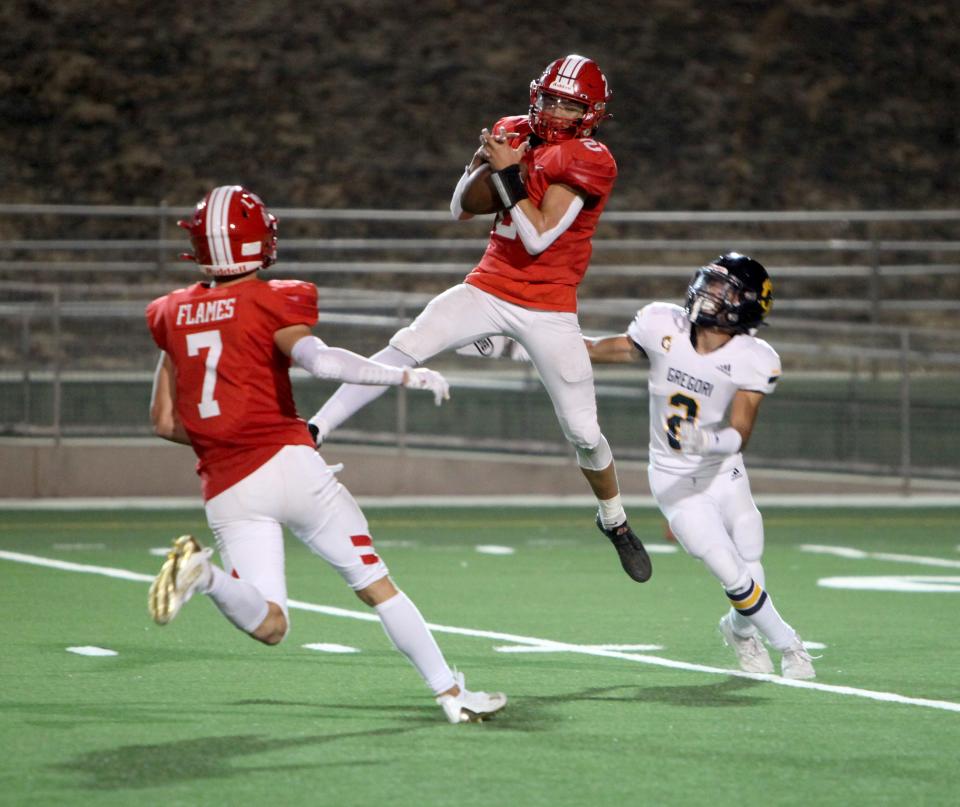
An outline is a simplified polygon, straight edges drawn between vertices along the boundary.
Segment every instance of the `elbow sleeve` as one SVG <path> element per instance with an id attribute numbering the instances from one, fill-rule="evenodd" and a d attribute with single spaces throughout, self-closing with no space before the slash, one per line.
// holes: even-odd
<path id="1" fill-rule="evenodd" d="M 317 337 L 309 336 L 297 341 L 291 352 L 291 360 L 315 377 L 320 379 L 379 386 L 389 385 L 394 386 L 402 384 L 404 369 L 384 365 L 343 349 L 330 347 Z"/>
<path id="2" fill-rule="evenodd" d="M 538 255 L 544 251 L 569 228 L 583 207 L 584 202 L 581 197 L 575 196 L 557 225 L 541 234 L 519 206 L 512 208 L 510 212 L 512 220 L 516 225 L 518 234 L 525 248 L 530 255 Z"/>

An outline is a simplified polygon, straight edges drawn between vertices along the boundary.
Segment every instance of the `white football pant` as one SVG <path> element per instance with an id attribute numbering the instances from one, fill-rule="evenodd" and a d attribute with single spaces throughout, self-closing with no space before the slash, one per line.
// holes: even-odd
<path id="1" fill-rule="evenodd" d="M 387 567 L 375 552 L 366 519 L 349 491 L 341 485 L 320 456 L 309 445 L 284 446 L 277 454 L 244 479 L 206 502 L 206 514 L 226 571 L 254 585 L 268 601 L 275 602 L 288 614 L 282 525 L 286 525 L 310 550 L 321 557 L 337 570 L 352 589 L 360 591 L 388 574 Z"/>
<path id="2" fill-rule="evenodd" d="M 598 421 L 592 370 L 576 314 L 531 309 L 512 304 L 465 283 L 450 288 L 433 299 L 412 323 L 395 334 L 388 348 L 372 358 L 395 365 L 404 363 L 402 356 L 409 357 L 411 363 L 422 364 L 443 351 L 464 346 L 484 337 L 500 334 L 513 338 L 527 351 L 550 397 L 564 435 L 577 450 L 579 464 L 586 469 L 603 470 L 613 461 L 612 453 L 601 433 Z M 354 413 L 383 392 L 387 388 L 363 389 L 356 385 L 342 385 L 317 414 L 333 430 Z"/>

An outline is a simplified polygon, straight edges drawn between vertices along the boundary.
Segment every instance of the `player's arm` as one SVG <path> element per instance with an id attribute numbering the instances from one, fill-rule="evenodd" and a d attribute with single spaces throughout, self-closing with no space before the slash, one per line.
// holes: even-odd
<path id="1" fill-rule="evenodd" d="M 190 445 L 190 441 L 176 411 L 176 392 L 173 362 L 165 351 L 161 351 L 154 377 L 151 398 L 151 420 L 155 434 L 164 439 L 181 444 Z"/>
<path id="2" fill-rule="evenodd" d="M 586 195 L 582 192 L 562 183 L 551 184 L 547 189 L 539 207 L 528 199 L 520 170 L 520 162 L 529 145 L 526 141 L 515 149 L 507 139 L 492 135 L 485 130 L 481 137 L 488 161 L 493 172 L 491 178 L 496 189 L 517 228 L 517 233 L 528 253 L 536 255 L 544 251 L 568 229 L 584 206 Z"/>
<path id="3" fill-rule="evenodd" d="M 603 337 L 584 337 L 584 342 L 592 363 L 599 364 L 633 363 L 645 357 L 645 353 L 625 334 L 620 334 Z"/>
<path id="4" fill-rule="evenodd" d="M 486 160 L 484 151 L 482 146 L 474 154 L 470 162 L 465 168 L 452 194 L 450 205 L 451 214 L 454 219 L 462 221 L 472 219 L 475 215 L 464 210 L 461 203 L 464 192 L 474 179 L 481 174 L 490 172 L 490 167 Z"/>
<path id="5" fill-rule="evenodd" d="M 328 346 L 313 334 L 306 325 L 298 324 L 279 329 L 274 334 L 274 341 L 278 349 L 295 363 L 315 377 L 321 379 L 376 386 L 402 386 L 413 389 L 423 389 L 432 392 L 438 406 L 449 397 L 449 385 L 442 375 L 426 368 L 401 368 L 389 366 L 369 359 L 347 350 Z"/>
<path id="6" fill-rule="evenodd" d="M 758 416 L 760 406 L 764 398 L 763 393 L 741 389 L 736 393 L 732 403 L 729 417 L 730 427 L 735 429 L 740 435 L 742 440 L 740 450 L 746 448 Z"/>
<path id="7" fill-rule="evenodd" d="M 731 455 L 743 450 L 746 446 L 753 430 L 764 395 L 759 392 L 740 389 L 735 395 L 730 409 L 729 420 L 730 425 L 722 429 L 700 428 L 694 421 L 686 420 L 681 422 L 677 429 L 677 439 L 684 453 L 702 455 Z"/>

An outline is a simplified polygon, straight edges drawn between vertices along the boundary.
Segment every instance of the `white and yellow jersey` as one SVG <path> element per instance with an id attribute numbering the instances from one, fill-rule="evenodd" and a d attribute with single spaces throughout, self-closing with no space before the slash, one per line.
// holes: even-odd
<path id="1" fill-rule="evenodd" d="M 730 458 L 720 455 L 685 455 L 680 450 L 673 433 L 680 421 L 692 418 L 699 426 L 713 429 L 725 427 L 728 410 L 737 390 L 747 390 L 768 394 L 773 391 L 781 373 L 781 361 L 775 350 L 763 340 L 747 334 L 736 335 L 720 348 L 706 355 L 697 353 L 690 340 L 691 324 L 680 306 L 660 302 L 647 305 L 639 311 L 627 330 L 627 335 L 649 358 L 650 463 L 654 468 L 675 473 L 685 473 L 721 465 Z"/>

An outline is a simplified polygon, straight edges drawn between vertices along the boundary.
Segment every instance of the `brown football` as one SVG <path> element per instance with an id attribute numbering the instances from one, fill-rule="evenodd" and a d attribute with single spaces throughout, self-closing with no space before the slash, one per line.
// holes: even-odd
<path id="1" fill-rule="evenodd" d="M 503 209 L 503 205 L 492 183 L 488 165 L 482 165 L 473 171 L 461 196 L 461 207 L 465 212 L 476 215 L 484 215 L 498 212 Z"/>

